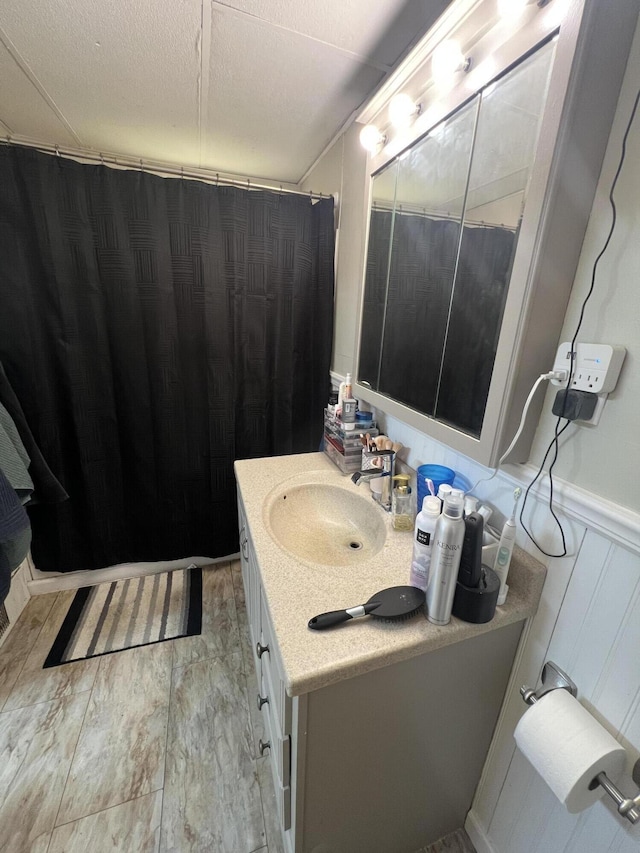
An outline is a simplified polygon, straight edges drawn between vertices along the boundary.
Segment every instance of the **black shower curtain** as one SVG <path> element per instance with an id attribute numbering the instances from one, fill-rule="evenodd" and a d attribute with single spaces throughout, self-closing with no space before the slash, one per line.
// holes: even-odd
<path id="1" fill-rule="evenodd" d="M 0 356 L 44 456 L 71 498 L 61 505 L 32 507 L 34 561 L 39 569 L 63 571 L 97 568 L 125 561 L 172 559 L 191 555 L 222 556 L 238 550 L 233 459 L 317 450 L 327 389 L 333 326 L 333 202 L 274 192 L 257 192 L 88 165 L 26 149 L 1 146 L 0 151 Z"/>

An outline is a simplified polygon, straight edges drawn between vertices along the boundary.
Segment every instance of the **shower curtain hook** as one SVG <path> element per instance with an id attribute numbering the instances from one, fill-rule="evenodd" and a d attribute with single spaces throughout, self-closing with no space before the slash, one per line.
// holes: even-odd
<path id="1" fill-rule="evenodd" d="M 144 167 L 142 158 L 140 158 L 140 170 L 143 174 L 144 172 Z"/>
<path id="2" fill-rule="evenodd" d="M 250 180 L 251 179 L 247 178 L 247 190 L 250 190 Z"/>
<path id="3" fill-rule="evenodd" d="M 219 183 L 219 173 L 216 173 L 216 181 L 215 186 L 218 187 Z"/>
<path id="4" fill-rule="evenodd" d="M 100 165 L 103 166 L 105 165 L 104 156 L 102 152 L 100 152 Z"/>
<path id="5" fill-rule="evenodd" d="M 181 179 L 184 180 L 184 166 L 181 166 Z"/>
<path id="6" fill-rule="evenodd" d="M 55 147 L 55 153 L 57 157 L 61 157 L 58 144 L 56 144 Z"/>

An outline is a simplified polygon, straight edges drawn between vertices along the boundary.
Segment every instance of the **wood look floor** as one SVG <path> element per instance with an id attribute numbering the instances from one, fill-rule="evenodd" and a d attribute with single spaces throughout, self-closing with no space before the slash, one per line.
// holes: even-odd
<path id="1" fill-rule="evenodd" d="M 203 569 L 203 635 L 142 647 L 45 670 L 41 668 L 75 592 L 71 591 L 33 597 L 0 650 L 0 851 L 8 853 L 269 853 L 283 853 L 275 812 L 269 758 L 258 756 L 256 744 L 263 733 L 259 713 L 254 709 L 257 686 L 251 657 L 239 562 Z M 430 847 L 424 853 L 474 853 L 466 834 L 460 831 Z"/>

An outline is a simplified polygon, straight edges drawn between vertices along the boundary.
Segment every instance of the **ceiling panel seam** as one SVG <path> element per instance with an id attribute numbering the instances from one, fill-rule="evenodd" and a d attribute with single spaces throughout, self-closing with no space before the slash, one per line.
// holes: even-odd
<path id="1" fill-rule="evenodd" d="M 224 13 L 251 20 L 266 27 L 279 30 L 325 46 L 356 62 L 386 74 L 390 73 L 394 66 L 375 61 L 365 56 L 341 47 L 335 44 L 300 31 L 265 19 L 259 16 L 237 8 L 219 0 L 211 0 L 211 6 L 215 6 L 218 10 Z"/>
<path id="2" fill-rule="evenodd" d="M 198 86 L 199 90 L 198 119 L 199 158 L 198 165 L 202 167 L 204 149 L 206 142 L 205 138 L 208 128 L 209 89 L 210 79 L 211 45 L 212 39 L 211 35 L 212 15 L 210 0 L 201 0 L 201 25 L 199 37 L 200 63 Z"/>
<path id="3" fill-rule="evenodd" d="M 54 113 L 57 118 L 61 122 L 77 143 L 79 147 L 82 147 L 82 141 L 44 86 L 35 74 L 30 68 L 28 63 L 21 55 L 19 51 L 10 38 L 2 28 L 0 28 L 0 40 L 19 68 L 40 95 L 45 101 L 47 105 Z"/>

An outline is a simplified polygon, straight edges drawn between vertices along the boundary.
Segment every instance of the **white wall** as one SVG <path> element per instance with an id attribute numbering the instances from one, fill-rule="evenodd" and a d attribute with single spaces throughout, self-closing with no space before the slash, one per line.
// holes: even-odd
<path id="1" fill-rule="evenodd" d="M 568 555 L 563 558 L 545 558 L 518 528 L 518 543 L 547 564 L 549 571 L 538 614 L 529 626 L 526 643 L 522 646 L 485 770 L 467 825 L 480 853 L 599 853 L 606 850 L 626 852 L 640 849 L 640 828 L 623 822 L 608 804 L 599 803 L 580 816 L 568 816 L 515 748 L 512 735 L 516 722 L 526 709 L 517 691 L 521 683 L 535 683 L 545 659 L 554 659 L 577 681 L 582 701 L 629 748 L 629 767 L 640 751 L 640 494 L 640 143 L 640 117 L 638 113 L 628 141 L 626 162 L 615 195 L 619 218 L 611 245 L 601 263 L 579 340 L 620 344 L 627 348 L 627 357 L 618 387 L 608 400 L 598 427 L 571 425 L 556 467 L 556 509 L 567 533 Z M 340 236 L 333 368 L 338 374 L 353 369 L 359 281 L 356 253 L 364 251 L 362 233 L 363 184 L 364 156 L 357 148 L 356 129 L 350 129 L 339 157 L 334 147 L 332 168 L 323 172 L 323 163 L 309 176 L 307 185 L 318 190 L 316 174 L 335 191 L 342 185 L 343 214 Z M 566 317 L 562 340 L 572 338 L 583 299 L 589 287 L 593 262 L 604 242 L 612 219 L 607 196 L 620 157 L 622 138 L 640 81 L 640 27 L 635 37 Z M 528 465 L 509 466 L 473 491 L 492 505 L 504 516 L 510 509 L 514 485 L 528 486 L 549 442 L 555 420 L 550 411 L 554 392 L 549 390 Z M 405 458 L 414 467 L 423 462 L 443 462 L 468 476 L 472 483 L 491 472 L 395 419 L 382 415 L 386 432 L 406 445 Z M 529 500 L 528 520 L 539 542 L 548 552 L 559 548 L 559 539 L 546 505 L 546 485 Z M 622 784 L 629 793 L 634 788 L 629 777 Z"/>
<path id="2" fill-rule="evenodd" d="M 302 185 L 303 189 L 326 193 L 339 193 L 339 227 L 337 247 L 337 267 L 336 304 L 332 368 L 336 372 L 343 375 L 353 370 L 355 362 L 356 329 L 361 281 L 361 265 L 365 247 L 364 242 L 365 222 L 364 196 L 367 171 L 367 160 L 359 141 L 359 126 L 353 125 L 334 145 L 312 171 Z"/>

